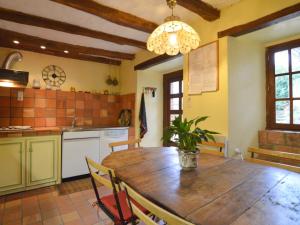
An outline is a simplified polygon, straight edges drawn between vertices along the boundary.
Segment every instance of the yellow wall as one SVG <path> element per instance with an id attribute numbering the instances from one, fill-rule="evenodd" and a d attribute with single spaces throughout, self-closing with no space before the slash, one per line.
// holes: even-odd
<path id="1" fill-rule="evenodd" d="M 147 119 L 148 131 L 142 140 L 141 145 L 144 147 L 159 147 L 163 145 L 161 140 L 163 131 L 163 75 L 162 73 L 148 70 L 138 72 L 137 87 L 137 108 L 140 109 L 140 102 L 142 93 L 144 87 L 153 87 L 157 88 L 156 95 L 154 99 L 151 93 L 145 94 L 145 100 Z M 136 133 L 140 132 L 137 128 Z M 138 120 L 138 112 L 136 118 Z"/>
<path id="2" fill-rule="evenodd" d="M 42 54 L 26 51 L 20 51 L 23 55 L 23 59 L 21 62 L 17 62 L 12 69 L 28 71 L 30 74 L 29 79 L 30 85 L 33 79 L 40 79 L 43 88 L 45 88 L 45 83 L 42 79 L 42 72 L 43 68 L 49 65 L 56 65 L 61 67 L 65 71 L 66 75 L 66 79 L 65 83 L 61 87 L 62 90 L 70 90 L 71 86 L 75 87 L 77 91 L 96 91 L 103 92 L 106 88 L 112 92 L 120 92 L 120 85 L 116 87 L 108 86 L 105 81 L 110 73 L 111 75 L 119 79 L 119 66 L 111 66 L 107 64 L 77 60 L 60 57 L 53 56 Z M 2 64 L 5 58 L 8 54 L 15 50 L 4 48 L 0 48 L 0 64 Z"/>
<path id="3" fill-rule="evenodd" d="M 227 58 L 228 38 L 226 37 L 219 40 L 219 90 L 216 92 L 203 93 L 200 95 L 196 95 L 188 96 L 188 57 L 185 57 L 184 66 L 184 104 L 183 102 L 184 117 L 193 118 L 199 116 L 209 116 L 209 118 L 201 124 L 202 127 L 216 131 L 226 136 L 228 135 L 228 65 Z"/>
<path id="4" fill-rule="evenodd" d="M 218 131 L 224 135 L 228 135 L 229 124 L 228 123 L 228 61 L 228 38 L 223 38 L 219 40 L 219 91 L 211 93 L 202 93 L 201 95 L 193 96 L 189 96 L 186 91 L 184 95 L 184 116 L 190 118 L 201 115 L 206 115 L 211 117 L 201 125 L 206 128 Z M 240 2 L 222 10 L 220 19 L 213 22 L 207 22 L 199 17 L 199 21 L 190 24 L 197 30 L 201 38 L 201 45 L 217 40 L 217 32 L 231 27 L 237 25 L 245 23 L 266 15 L 299 2 L 298 0 L 272 0 L 271 2 L 268 0 L 242 0 Z M 136 77 L 137 73 L 133 71 L 133 66 L 152 57 L 155 56 L 145 51 L 142 51 L 137 54 L 133 65 L 132 64 L 131 73 L 126 67 L 126 74 L 130 74 Z M 184 91 L 189 89 L 187 83 L 188 77 L 188 56 L 184 56 Z M 134 85 L 131 78 L 130 83 L 128 79 L 127 86 Z M 123 71 L 121 66 L 122 79 L 126 79 L 123 75 Z M 126 90 L 126 88 L 122 86 L 122 90 Z"/>
<path id="5" fill-rule="evenodd" d="M 258 146 L 258 130 L 265 129 L 266 119 L 266 97 L 265 82 L 266 78 L 265 71 L 265 50 L 262 43 L 256 41 L 252 41 L 236 38 L 229 38 L 228 47 L 228 70 L 229 68 L 228 97 L 229 105 L 228 109 L 229 123 L 228 121 L 229 132 L 228 136 L 229 142 L 229 155 L 233 154 L 235 148 L 241 149 L 244 154 L 249 146 Z"/>
<path id="6" fill-rule="evenodd" d="M 188 56 L 184 56 L 184 88 L 185 92 L 184 97 L 184 117 L 191 118 L 201 115 L 206 115 L 211 117 L 201 125 L 205 128 L 215 130 L 219 132 L 223 135 L 229 136 L 231 123 L 229 106 L 230 97 L 228 92 L 230 88 L 229 81 L 229 64 L 228 60 L 229 50 L 229 45 L 233 41 L 229 41 L 227 37 L 219 39 L 219 89 L 217 92 L 209 93 L 202 93 L 201 95 L 191 96 L 187 95 L 188 85 Z M 202 45 L 218 40 L 217 35 L 218 32 L 237 25 L 243 24 L 277 11 L 283 8 L 299 3 L 299 0 L 241 0 L 240 2 L 222 10 L 221 13 L 221 18 L 213 22 L 209 22 L 204 20 L 199 17 L 199 20 L 191 24 L 200 35 Z M 261 110 L 256 116 L 259 121 L 257 126 L 253 126 L 251 133 L 250 141 L 248 140 L 244 143 L 240 144 L 237 140 L 243 138 L 242 133 L 236 133 L 236 139 L 232 145 L 231 151 L 236 147 L 245 148 L 243 147 L 250 143 L 256 143 L 257 141 L 254 136 L 254 131 L 263 126 L 261 122 L 263 115 Z M 144 51 L 140 51 L 136 56 L 135 65 L 152 57 L 153 55 Z M 125 72 L 133 75 L 133 65 L 131 72 L 127 71 Z M 257 81 L 259 80 L 259 74 L 255 74 Z M 262 83 L 265 75 L 263 74 L 261 79 Z M 261 84 L 256 88 L 261 90 Z M 236 76 L 242 76 L 238 72 Z M 258 104 L 262 107 L 262 101 Z M 130 81 L 129 85 L 133 85 L 131 81 Z M 123 74 L 122 68 L 120 73 Z M 134 76 L 138 76 L 137 72 Z M 238 103 L 239 99 L 235 99 Z M 261 71 L 261 68 L 256 70 Z"/>
<path id="7" fill-rule="evenodd" d="M 124 60 L 123 60 L 121 65 L 120 68 L 120 90 L 121 94 L 123 94 L 136 93 L 137 83 L 137 73 L 138 72 L 134 71 L 134 61 Z"/>
<path id="8" fill-rule="evenodd" d="M 228 82 L 227 84 L 228 76 L 227 59 L 228 55 L 227 50 L 227 42 L 226 38 L 219 39 L 219 85 L 220 87 L 218 92 L 210 93 L 205 93 L 195 96 L 188 96 L 185 92 L 184 99 L 184 116 L 191 118 L 200 115 L 206 115 L 211 117 L 203 124 L 206 128 L 218 131 L 225 135 L 228 135 Z M 201 45 L 204 45 L 210 42 L 217 40 L 217 32 L 241 24 L 243 24 L 284 8 L 294 4 L 299 3 L 299 0 L 284 0 L 286 1 L 278 0 L 242 0 L 240 2 L 222 10 L 220 19 L 213 22 L 208 22 L 201 19 L 192 25 L 200 35 L 201 39 Z M 188 60 L 186 55 L 185 57 L 184 71 L 185 89 L 187 91 Z"/>

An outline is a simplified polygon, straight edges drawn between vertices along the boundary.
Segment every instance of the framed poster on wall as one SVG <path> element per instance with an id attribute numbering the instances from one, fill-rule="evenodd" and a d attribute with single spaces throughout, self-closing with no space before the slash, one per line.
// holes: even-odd
<path id="1" fill-rule="evenodd" d="M 219 86 L 218 81 L 218 41 L 210 43 L 199 48 L 189 53 L 188 71 L 189 77 L 188 75 L 189 81 L 189 95 L 193 95 L 200 94 L 204 92 L 210 92 L 217 91 Z"/>

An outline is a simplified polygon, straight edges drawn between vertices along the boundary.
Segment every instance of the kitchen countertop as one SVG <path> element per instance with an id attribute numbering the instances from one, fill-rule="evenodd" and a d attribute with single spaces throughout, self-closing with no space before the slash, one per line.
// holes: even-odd
<path id="1" fill-rule="evenodd" d="M 61 128 L 62 132 L 70 132 L 87 131 L 94 131 L 106 129 L 127 129 L 130 127 L 122 126 L 113 125 L 111 126 L 80 126 L 72 128 L 73 127 L 63 127 Z"/>
<path id="2" fill-rule="evenodd" d="M 82 126 L 73 128 L 71 127 L 42 127 L 29 129 L 23 130 L 6 130 L 0 131 L 0 138 L 3 137 L 22 137 L 33 136 L 54 135 L 61 135 L 63 131 L 64 132 L 69 132 L 88 131 L 90 130 L 95 131 L 105 129 L 123 128 L 127 128 L 129 127 L 111 125 L 113 126 Z"/>

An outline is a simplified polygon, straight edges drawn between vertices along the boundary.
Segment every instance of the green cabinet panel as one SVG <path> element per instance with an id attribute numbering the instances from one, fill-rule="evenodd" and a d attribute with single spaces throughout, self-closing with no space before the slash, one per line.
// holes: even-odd
<path id="1" fill-rule="evenodd" d="M 35 185 L 40 184 L 56 181 L 57 179 L 57 170 L 58 164 L 57 166 L 58 154 L 58 146 L 57 139 L 53 138 L 45 137 L 39 137 L 39 138 L 27 140 L 27 169 L 28 173 L 27 178 L 27 186 Z"/>
<path id="2" fill-rule="evenodd" d="M 60 183 L 61 177 L 61 136 L 57 135 L 53 135 L 49 136 L 24 137 L 6 138 L 0 138 L 0 196 L 5 194 L 52 185 L 55 184 Z"/>
<path id="3" fill-rule="evenodd" d="M 25 143 L 24 139 L 20 139 L 16 138 L 17 139 L 6 139 L 0 140 L 0 191 L 15 189 L 25 187 Z"/>

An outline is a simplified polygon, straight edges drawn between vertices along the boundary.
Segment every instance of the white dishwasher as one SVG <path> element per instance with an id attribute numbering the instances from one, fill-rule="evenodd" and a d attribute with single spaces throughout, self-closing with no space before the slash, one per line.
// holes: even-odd
<path id="1" fill-rule="evenodd" d="M 64 179 L 88 174 L 88 170 L 85 159 L 85 155 L 89 157 L 99 163 L 100 157 L 100 131 L 77 131 L 75 132 L 63 132 L 62 145 L 62 178 Z"/>
<path id="2" fill-rule="evenodd" d="M 100 147 L 101 151 L 100 152 L 100 161 L 101 163 L 103 159 L 111 153 L 111 148 L 110 150 L 109 144 L 114 142 L 127 141 L 128 139 L 128 128 L 111 128 L 109 129 L 105 129 L 100 131 Z M 128 146 L 126 145 L 124 146 L 119 146 L 114 148 L 114 151 L 118 151 L 128 149 Z"/>

